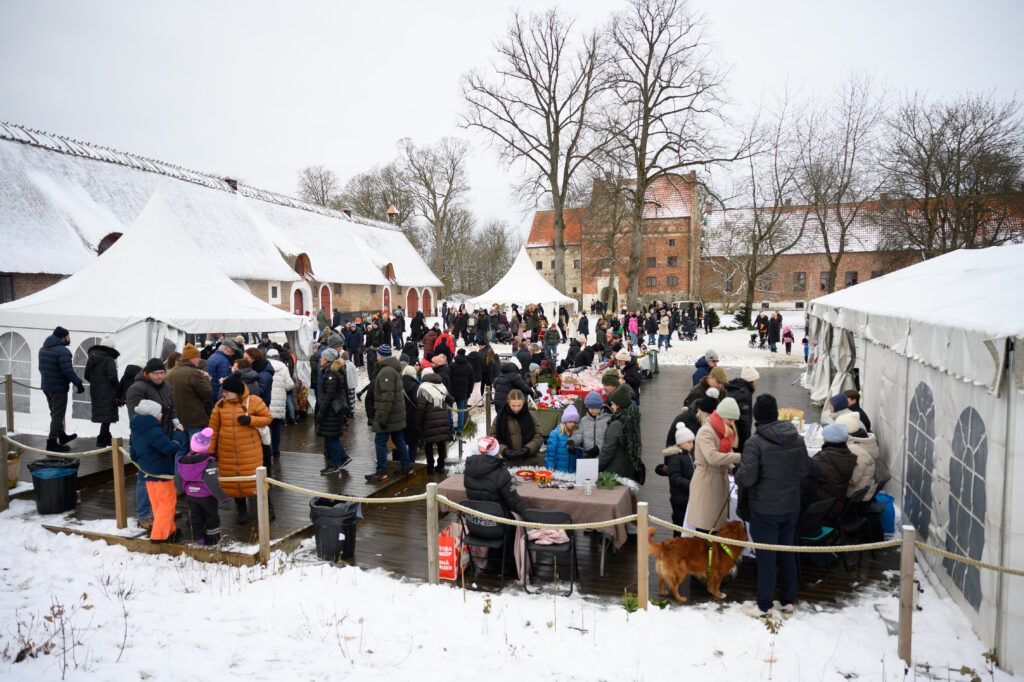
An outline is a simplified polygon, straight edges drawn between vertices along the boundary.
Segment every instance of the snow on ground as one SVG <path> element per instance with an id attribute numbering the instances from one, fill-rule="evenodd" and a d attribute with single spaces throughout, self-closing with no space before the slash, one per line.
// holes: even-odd
<path id="1" fill-rule="evenodd" d="M 899 603 L 894 589 L 866 588 L 842 608 L 801 611 L 773 637 L 761 623 L 742 614 L 739 604 L 676 605 L 629 614 L 618 604 L 578 597 L 529 596 L 513 585 L 497 595 L 462 591 L 449 585 L 431 586 L 392 578 L 383 571 L 334 566 L 314 561 L 308 540 L 292 556 L 275 552 L 268 567 L 239 568 L 201 563 L 185 557 L 133 554 L 122 548 L 42 530 L 32 502 L 15 500 L 12 509 L 0 515 L 0 678 L 33 679 L 111 680 L 162 679 L 243 679 L 460 680 L 464 679 L 651 680 L 679 679 L 782 680 L 906 680 L 894 633 Z M 926 664 L 937 679 L 957 678 L 962 665 L 984 673 L 983 646 L 953 603 L 925 579 L 915 620 L 914 654 L 919 666 Z M 14 659 L 25 646 L 32 651 L 19 663 Z M 1011 679 L 997 670 L 994 680 Z"/>

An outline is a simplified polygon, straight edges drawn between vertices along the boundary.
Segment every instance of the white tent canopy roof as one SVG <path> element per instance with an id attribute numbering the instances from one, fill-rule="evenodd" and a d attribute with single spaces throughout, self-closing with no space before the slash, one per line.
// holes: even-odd
<path id="1" fill-rule="evenodd" d="M 113 334 L 149 318 L 188 333 L 205 333 L 242 330 L 295 331 L 302 325 L 302 318 L 276 308 L 244 291 L 215 266 L 188 234 L 164 197 L 157 190 L 126 233 L 103 254 L 73 275 L 37 293 L 0 306 L 0 326 L 15 328 L 51 329 L 59 325 L 66 328 Z"/>
<path id="2" fill-rule="evenodd" d="M 997 390 L 1000 383 L 1006 337 L 1024 338 L 1024 245 L 1008 245 L 983 249 L 955 251 L 811 301 L 810 314 L 836 327 L 849 330 L 866 339 L 963 379 Z"/>
<path id="3" fill-rule="evenodd" d="M 521 248 L 509 271 L 489 290 L 483 294 L 468 300 L 466 305 L 474 307 L 488 307 L 492 305 L 510 305 L 514 303 L 522 305 L 534 304 L 551 305 L 551 304 L 576 306 L 576 300 L 565 295 L 543 278 L 536 270 L 525 249 Z"/>

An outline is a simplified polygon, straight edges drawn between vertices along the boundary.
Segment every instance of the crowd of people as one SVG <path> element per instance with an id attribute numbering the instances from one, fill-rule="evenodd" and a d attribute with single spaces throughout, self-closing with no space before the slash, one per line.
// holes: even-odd
<path id="1" fill-rule="evenodd" d="M 541 306 L 531 304 L 506 311 L 442 307 L 442 320 L 428 327 L 422 313 L 415 314 L 408 337 L 401 309 L 346 321 L 321 311 L 319 332 L 309 351 L 315 432 L 323 440 L 324 476 L 338 473 L 352 460 L 341 441 L 361 397 L 373 435 L 377 467 L 365 477 L 372 482 L 389 481 L 389 454 L 399 462 L 399 475 L 410 475 L 421 451 L 430 475 L 444 475 L 449 445 L 464 432 L 469 400 L 491 387 L 495 412 L 488 434 L 476 440 L 464 470 L 468 497 L 498 502 L 508 515 L 526 508 L 510 482 L 508 466 L 535 464 L 572 473 L 580 459 L 596 458 L 599 468 L 642 486 L 647 478 L 641 443 L 641 371 L 636 357 L 650 346 L 671 346 L 671 335 L 685 325 L 708 319 L 703 309 L 654 303 L 635 311 L 599 312 L 593 331 L 588 318 L 559 309 L 550 322 Z M 214 337 L 202 350 L 191 343 L 165 358 L 138 359 L 118 375 L 118 352 L 111 336 L 89 349 L 84 376 L 89 383 L 93 421 L 100 425 L 97 447 L 110 446 L 110 426 L 126 406 L 131 430 L 130 455 L 139 468 L 136 496 L 138 521 L 154 543 L 177 540 L 174 512 L 178 492 L 186 495 L 194 541 L 206 545 L 220 540 L 218 503 L 233 497 L 239 525 L 248 523 L 253 482 L 218 482 L 218 477 L 250 476 L 259 465 L 271 469 L 280 447 L 282 426 L 303 421 L 310 403 L 291 348 L 262 335 L 258 344 L 247 348 L 243 338 Z M 821 450 L 812 457 L 792 422 L 780 419 L 775 397 L 758 392 L 759 371 L 746 365 L 730 376 L 710 348 L 695 363 L 691 387 L 682 398 L 682 410 L 669 425 L 662 460 L 653 471 L 667 478 L 673 524 L 715 534 L 735 512 L 743 515 L 753 541 L 794 545 L 801 515 L 813 502 L 832 499 L 825 521 L 834 521 L 852 494 L 881 480 L 878 445 L 856 390 L 830 399 Z M 63 430 L 69 388 L 86 389 L 72 366 L 69 331 L 59 326 L 38 351 L 42 385 L 52 414 L 47 450 L 64 453 L 75 436 Z M 796 588 L 795 555 L 758 551 L 758 599 L 752 615 L 792 614 Z M 560 377 L 586 369 L 599 371 L 602 385 L 562 411 L 558 425 L 544 433 L 530 404 L 544 386 L 557 386 Z M 761 315 L 756 322 L 771 350 L 781 342 L 789 353 L 793 335 L 778 316 Z M 491 345 L 500 339 L 512 344 L 513 354 L 501 358 Z M 358 393 L 359 368 L 364 365 L 368 382 Z M 781 585 L 778 605 L 773 601 L 776 579 Z"/>

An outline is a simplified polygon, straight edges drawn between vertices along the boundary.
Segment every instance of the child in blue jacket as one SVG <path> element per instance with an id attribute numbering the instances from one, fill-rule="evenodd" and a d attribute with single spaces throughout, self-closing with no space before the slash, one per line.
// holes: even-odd
<path id="1" fill-rule="evenodd" d="M 578 455 L 577 444 L 574 437 L 579 421 L 578 411 L 574 405 L 569 405 L 563 413 L 560 426 L 552 430 L 548 436 L 545 460 L 545 466 L 550 470 L 556 470 L 576 473 L 576 460 Z"/>
<path id="2" fill-rule="evenodd" d="M 173 432 L 173 437 L 169 438 L 164 431 L 161 422 L 163 407 L 153 400 L 142 400 L 135 409 L 135 413 L 130 420 L 132 455 L 145 483 L 153 509 L 153 524 L 150 537 L 152 543 L 175 542 L 179 539 L 174 520 L 174 514 L 177 500 L 173 480 L 175 458 L 188 449 L 185 433 L 180 427 Z"/>

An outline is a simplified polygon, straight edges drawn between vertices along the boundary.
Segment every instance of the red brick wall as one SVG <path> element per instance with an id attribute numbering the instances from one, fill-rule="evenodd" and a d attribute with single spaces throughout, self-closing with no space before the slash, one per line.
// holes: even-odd
<path id="1" fill-rule="evenodd" d="M 690 218 L 644 220 L 641 247 L 641 263 L 639 275 L 639 290 L 644 299 L 671 299 L 687 291 L 690 272 L 689 253 Z M 598 271 L 596 261 L 605 255 L 601 246 L 584 238 L 581 250 L 583 265 L 583 295 L 591 297 L 599 295 L 599 280 L 607 279 L 608 273 Z M 621 265 L 615 274 L 618 278 L 620 298 L 626 295 L 628 284 L 626 267 L 631 239 L 629 235 L 623 235 L 618 241 L 616 248 Z M 668 277 L 678 277 L 678 284 L 669 287 Z M 647 267 L 648 258 L 656 258 L 656 267 Z M 647 286 L 647 277 L 656 277 L 655 286 Z M 669 258 L 675 256 L 677 261 L 675 266 L 669 266 Z"/>
<path id="2" fill-rule="evenodd" d="M 40 273 L 25 274 L 21 273 L 12 273 L 14 301 L 40 291 L 64 279 L 64 275 L 59 275 Z"/>

